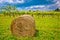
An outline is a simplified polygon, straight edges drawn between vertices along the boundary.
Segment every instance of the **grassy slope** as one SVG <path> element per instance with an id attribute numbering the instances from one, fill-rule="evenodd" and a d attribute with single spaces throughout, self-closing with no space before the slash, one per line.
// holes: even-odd
<path id="1" fill-rule="evenodd" d="M 40 31 L 36 34 L 37 36 L 33 38 L 29 37 L 23 38 L 19 38 L 11 34 L 10 29 L 10 25 L 11 21 L 15 18 L 14 17 L 10 17 L 2 16 L 0 18 L 0 40 L 60 40 L 60 29 L 59 31 L 60 27 L 60 24 L 59 26 L 60 22 L 59 19 L 60 21 L 60 16 L 58 20 L 58 16 L 56 15 L 53 16 L 49 15 L 46 16 L 45 14 L 43 18 L 41 14 L 39 17 L 39 18 L 36 16 L 34 16 L 35 22 L 36 26 L 35 24 L 37 30 L 38 30 Z M 38 36 L 38 34 L 39 34 L 39 35 Z"/>

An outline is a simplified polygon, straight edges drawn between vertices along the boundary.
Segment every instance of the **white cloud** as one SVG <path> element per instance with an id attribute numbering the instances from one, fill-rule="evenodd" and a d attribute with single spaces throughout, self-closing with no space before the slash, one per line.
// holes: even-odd
<path id="1" fill-rule="evenodd" d="M 48 10 L 49 7 L 44 5 L 37 5 L 33 6 L 25 7 L 25 9 L 35 9 L 44 10 Z"/>
<path id="2" fill-rule="evenodd" d="M 54 0 L 52 1 L 56 3 L 45 6 L 48 8 L 52 7 L 59 8 L 60 8 L 60 0 Z"/>
<path id="3" fill-rule="evenodd" d="M 58 5 L 56 6 L 60 8 L 60 0 L 55 0 L 52 2 L 55 2 L 55 5 Z"/>
<path id="4" fill-rule="evenodd" d="M 53 0 L 53 2 L 55 2 L 60 1 L 60 0 Z"/>
<path id="5" fill-rule="evenodd" d="M 60 1 L 57 1 L 56 3 L 59 8 L 60 6 Z"/>
<path id="6" fill-rule="evenodd" d="M 26 7 L 25 9 L 35 9 L 33 8 L 44 10 L 53 10 L 51 8 L 53 7 L 58 8 L 56 7 L 60 8 L 60 0 L 54 0 L 52 1 L 56 3 L 48 5 L 38 5 Z M 46 0 L 48 1 L 50 0 Z"/>
<path id="7" fill-rule="evenodd" d="M 9 3 L 14 1 L 12 0 L 0 0 L 0 3 L 6 2 L 10 2 Z"/>
<path id="8" fill-rule="evenodd" d="M 15 0 L 17 1 L 11 0 L 0 0 L 0 3 L 6 2 L 11 3 L 24 3 L 26 1 L 24 0 Z"/>
<path id="9" fill-rule="evenodd" d="M 0 3 L 4 2 L 2 1 L 4 0 L 0 0 Z"/>
<path id="10" fill-rule="evenodd" d="M 13 3 L 13 0 L 6 0 L 5 2 Z"/>
<path id="11" fill-rule="evenodd" d="M 19 7 L 16 9 L 21 10 L 23 9 Z"/>
<path id="12" fill-rule="evenodd" d="M 24 3 L 24 0 L 17 0 L 17 3 Z"/>
<path id="13" fill-rule="evenodd" d="M 24 8 L 27 9 L 30 8 L 28 9 L 37 8 L 44 8 L 46 6 L 44 5 L 37 5 L 28 7 Z"/>

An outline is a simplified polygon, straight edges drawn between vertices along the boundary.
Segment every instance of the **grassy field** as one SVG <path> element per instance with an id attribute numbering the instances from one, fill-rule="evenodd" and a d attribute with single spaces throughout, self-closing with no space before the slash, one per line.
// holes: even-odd
<path id="1" fill-rule="evenodd" d="M 43 15 L 45 16 L 40 15 L 38 16 L 34 15 L 33 17 L 35 20 L 35 26 L 37 31 L 35 35 L 35 37 L 24 37 L 26 38 L 20 37 L 16 37 L 16 36 L 11 34 L 10 29 L 10 27 L 11 21 L 15 18 L 19 16 L 14 17 L 12 16 L 13 17 L 5 16 L 0 16 L 0 40 L 60 40 L 60 24 L 59 26 L 60 22 L 60 16 L 56 15 Z"/>

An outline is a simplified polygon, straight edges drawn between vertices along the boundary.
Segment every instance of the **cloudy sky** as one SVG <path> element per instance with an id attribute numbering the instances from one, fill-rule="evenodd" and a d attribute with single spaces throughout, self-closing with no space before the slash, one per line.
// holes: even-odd
<path id="1" fill-rule="evenodd" d="M 50 10 L 58 8 L 60 8 L 60 0 L 0 0 L 0 6 L 4 6 L 8 4 L 13 5 L 14 5 L 18 8 L 16 9 L 35 9 L 46 10 Z"/>

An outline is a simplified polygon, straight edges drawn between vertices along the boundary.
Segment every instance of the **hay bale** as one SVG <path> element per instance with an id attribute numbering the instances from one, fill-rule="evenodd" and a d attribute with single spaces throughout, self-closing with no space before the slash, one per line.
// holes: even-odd
<path id="1" fill-rule="evenodd" d="M 11 31 L 14 35 L 19 36 L 25 37 L 30 36 L 34 36 L 35 32 L 35 23 L 33 18 L 29 15 L 23 15 L 13 20 L 11 24 Z"/>

